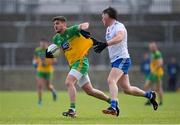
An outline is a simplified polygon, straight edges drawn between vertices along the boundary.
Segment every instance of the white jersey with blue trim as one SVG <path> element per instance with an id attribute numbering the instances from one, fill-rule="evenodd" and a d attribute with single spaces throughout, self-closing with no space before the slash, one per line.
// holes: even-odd
<path id="1" fill-rule="evenodd" d="M 108 46 L 109 55 L 111 62 L 113 62 L 117 60 L 117 59 L 124 58 L 130 58 L 128 51 L 127 42 L 127 31 L 124 25 L 121 23 L 117 21 L 114 21 L 114 22 L 111 26 L 107 27 L 106 34 L 106 41 L 108 41 L 114 38 L 119 31 L 124 31 L 125 35 L 124 33 L 124 37 L 122 41 L 118 43 L 111 46 Z"/>

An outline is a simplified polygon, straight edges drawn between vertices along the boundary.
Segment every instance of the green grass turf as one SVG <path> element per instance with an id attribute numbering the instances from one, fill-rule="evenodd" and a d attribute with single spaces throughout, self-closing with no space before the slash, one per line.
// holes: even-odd
<path id="1" fill-rule="evenodd" d="M 98 100 L 83 93 L 79 92 L 77 96 L 77 104 L 76 104 L 78 116 L 75 119 L 63 117 L 61 113 L 69 108 L 69 100 L 67 92 L 58 92 L 58 99 L 56 103 L 52 101 L 51 93 L 47 92 L 43 93 L 43 106 L 38 108 L 37 103 L 37 96 L 35 92 L 14 92 L 8 91 L 10 92 L 0 92 L 0 123 L 4 124 L 5 123 L 24 123 L 22 124 L 31 123 L 56 123 L 61 124 L 65 123 L 74 124 L 87 124 L 85 123 L 94 124 L 92 123 L 101 124 L 117 124 L 121 123 L 130 124 L 136 124 L 147 123 L 149 124 L 158 123 L 156 124 L 165 123 L 171 124 L 176 123 L 176 124 L 180 123 L 180 93 L 166 93 L 164 97 L 164 105 L 159 107 L 158 111 L 153 111 L 151 106 L 144 106 L 145 99 L 138 97 L 129 96 L 122 93 L 119 94 L 119 99 L 121 110 L 120 117 L 115 117 L 107 115 L 102 114 L 101 110 L 108 107 L 108 104 L 102 101 Z"/>

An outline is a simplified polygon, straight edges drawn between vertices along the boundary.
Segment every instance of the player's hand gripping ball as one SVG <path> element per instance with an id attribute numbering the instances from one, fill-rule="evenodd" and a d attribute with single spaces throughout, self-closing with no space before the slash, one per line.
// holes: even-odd
<path id="1" fill-rule="evenodd" d="M 46 50 L 46 57 L 49 58 L 57 58 L 60 54 L 60 49 L 57 45 L 53 44 L 51 44 Z"/>

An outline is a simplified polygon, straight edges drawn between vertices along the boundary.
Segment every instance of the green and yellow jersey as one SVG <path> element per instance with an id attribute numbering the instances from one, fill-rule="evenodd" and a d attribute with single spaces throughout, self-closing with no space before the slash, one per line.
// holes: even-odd
<path id="1" fill-rule="evenodd" d="M 162 55 L 160 51 L 154 51 L 156 52 L 152 52 L 151 55 L 150 72 L 151 71 L 150 79 L 153 81 L 158 81 L 156 80 L 161 79 L 164 74 L 163 67 L 162 66 L 157 69 L 156 68 L 157 64 L 158 66 L 158 60 L 161 59 L 162 59 Z"/>
<path id="2" fill-rule="evenodd" d="M 35 60 L 37 63 L 37 72 L 39 72 L 52 73 L 54 71 L 53 64 L 53 59 L 46 58 L 45 55 L 46 49 L 43 49 L 39 47 L 35 49 L 34 54 Z"/>
<path id="3" fill-rule="evenodd" d="M 78 25 L 74 25 L 66 29 L 64 33 L 62 34 L 57 33 L 53 38 L 52 42 L 57 45 L 62 49 L 67 60 L 71 68 L 73 68 L 79 71 L 83 74 L 87 73 L 89 66 L 88 59 L 86 57 L 87 54 L 89 49 L 93 46 L 93 41 L 91 39 L 87 39 L 79 33 Z"/>

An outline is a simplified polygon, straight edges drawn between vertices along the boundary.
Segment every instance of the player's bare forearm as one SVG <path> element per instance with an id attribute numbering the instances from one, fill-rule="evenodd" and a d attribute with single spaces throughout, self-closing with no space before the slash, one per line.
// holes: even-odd
<path id="1" fill-rule="evenodd" d="M 80 30 L 81 36 L 82 34 L 85 38 L 90 39 L 92 40 L 93 44 L 93 46 L 98 45 L 101 43 L 101 42 L 97 40 L 97 39 L 92 36 L 90 32 L 84 30 Z"/>
<path id="2" fill-rule="evenodd" d="M 107 42 L 108 46 L 110 46 L 118 43 L 122 41 L 124 37 L 124 32 L 123 31 L 119 31 L 115 37 L 108 41 Z"/>
<path id="3" fill-rule="evenodd" d="M 89 28 L 89 22 L 84 22 L 86 23 L 79 24 L 79 30 L 85 30 Z"/>

